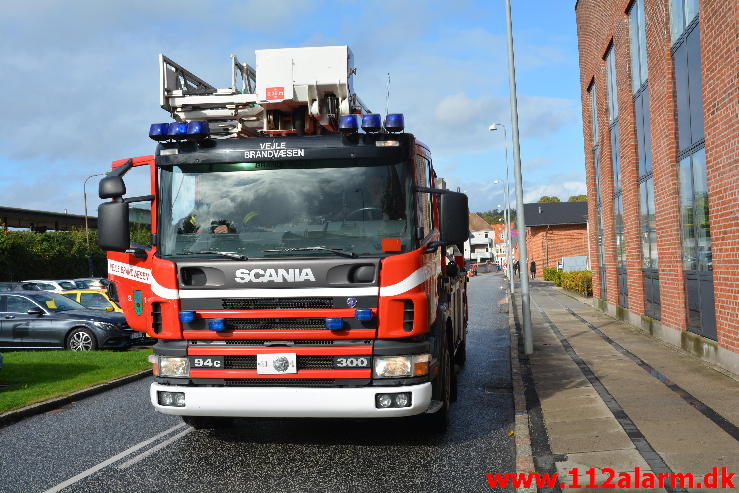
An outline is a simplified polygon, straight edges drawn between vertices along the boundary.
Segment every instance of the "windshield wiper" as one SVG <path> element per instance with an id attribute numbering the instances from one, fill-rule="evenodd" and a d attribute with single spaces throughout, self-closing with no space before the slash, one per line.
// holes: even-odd
<path id="1" fill-rule="evenodd" d="M 240 260 L 244 261 L 249 258 L 236 252 L 214 251 L 197 251 L 195 252 L 186 250 L 181 253 L 188 254 L 212 254 L 217 255 L 235 260 Z"/>
<path id="2" fill-rule="evenodd" d="M 346 252 L 340 249 L 336 249 L 319 246 L 314 246 L 312 247 L 295 247 L 291 248 L 271 249 L 263 250 L 263 252 L 268 253 L 283 253 L 290 252 L 313 251 L 325 251 L 330 252 L 342 257 L 351 258 L 358 258 L 357 254 L 353 252 Z"/>

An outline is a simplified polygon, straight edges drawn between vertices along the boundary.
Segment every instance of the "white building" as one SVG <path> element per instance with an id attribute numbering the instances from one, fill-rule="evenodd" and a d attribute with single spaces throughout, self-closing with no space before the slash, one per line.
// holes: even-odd
<path id="1" fill-rule="evenodd" d="M 464 243 L 464 253 L 465 259 L 474 263 L 484 263 L 488 261 L 493 262 L 495 254 L 494 249 L 494 238 L 495 232 L 490 224 L 478 215 L 470 212 L 469 217 L 469 223 L 471 239 Z"/>

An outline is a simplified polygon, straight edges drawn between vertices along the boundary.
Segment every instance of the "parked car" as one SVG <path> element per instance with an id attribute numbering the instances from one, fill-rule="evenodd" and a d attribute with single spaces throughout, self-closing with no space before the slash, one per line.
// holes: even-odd
<path id="1" fill-rule="evenodd" d="M 73 282 L 64 280 L 60 281 L 44 280 L 26 280 L 22 283 L 32 283 L 38 286 L 41 290 L 55 292 L 60 292 L 66 290 L 70 290 L 77 289 L 76 285 Z"/>
<path id="2" fill-rule="evenodd" d="M 0 282 L 0 292 L 14 291 L 27 290 L 34 291 L 38 291 L 42 290 L 34 283 L 10 282 Z"/>
<path id="3" fill-rule="evenodd" d="M 144 333 L 130 329 L 122 314 L 89 310 L 68 298 L 56 293 L 40 291 L 17 291 L 0 293 L 0 350 L 47 349 L 67 349 L 75 351 L 87 351 L 99 349 L 125 349 L 136 344 L 147 344 L 151 342 Z"/>
<path id="4" fill-rule="evenodd" d="M 110 299 L 106 290 L 92 289 L 80 289 L 76 290 L 64 291 L 58 293 L 82 305 L 88 309 L 122 313 L 123 311 L 115 302 Z"/>
<path id="5" fill-rule="evenodd" d="M 77 285 L 77 289 L 105 289 L 110 283 L 109 279 L 103 278 L 80 278 L 72 280 Z"/>

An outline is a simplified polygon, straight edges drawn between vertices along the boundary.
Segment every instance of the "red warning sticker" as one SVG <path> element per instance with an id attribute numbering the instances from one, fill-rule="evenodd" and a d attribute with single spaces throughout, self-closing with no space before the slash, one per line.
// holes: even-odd
<path id="1" fill-rule="evenodd" d="M 284 87 L 270 87 L 266 89 L 266 100 L 284 100 Z"/>

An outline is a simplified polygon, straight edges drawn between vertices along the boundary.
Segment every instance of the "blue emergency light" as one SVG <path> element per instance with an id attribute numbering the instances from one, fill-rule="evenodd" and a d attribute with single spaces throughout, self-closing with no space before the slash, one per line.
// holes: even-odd
<path id="1" fill-rule="evenodd" d="M 156 141 L 161 141 L 166 140 L 170 137 L 167 136 L 168 123 L 157 123 L 151 125 L 149 133 L 150 138 Z"/>
<path id="2" fill-rule="evenodd" d="M 372 310 L 370 309 L 356 309 L 355 312 L 355 319 L 361 321 L 370 321 L 372 318 Z"/>
<path id="3" fill-rule="evenodd" d="M 404 129 L 404 118 L 403 114 L 387 114 L 385 121 L 385 129 L 389 132 L 402 132 Z"/>
<path id="4" fill-rule="evenodd" d="M 339 130 L 343 133 L 349 134 L 358 132 L 359 125 L 357 119 L 357 115 L 351 114 L 353 115 L 344 115 L 339 118 Z"/>
<path id="5" fill-rule="evenodd" d="M 225 330 L 225 320 L 223 319 L 209 319 L 208 322 L 208 326 L 209 330 L 217 331 L 221 331 Z"/>
<path id="6" fill-rule="evenodd" d="M 168 138 L 173 139 L 178 139 L 185 138 L 187 134 L 187 123 L 181 122 L 174 122 L 169 124 L 167 130 L 167 134 Z"/>
<path id="7" fill-rule="evenodd" d="M 380 131 L 382 125 L 381 120 L 381 114 L 369 114 L 362 117 L 362 128 L 365 132 L 370 133 L 376 132 Z"/>
<path id="8" fill-rule="evenodd" d="M 191 322 L 194 320 L 195 316 L 195 312 L 193 311 L 180 311 L 178 317 L 180 322 L 187 323 Z"/>
<path id="9" fill-rule="evenodd" d="M 344 322 L 342 318 L 325 318 L 325 325 L 326 329 L 334 331 L 341 330 L 344 328 Z"/>
<path id="10" fill-rule="evenodd" d="M 187 124 L 186 131 L 189 139 L 197 139 L 206 137 L 210 135 L 209 125 L 207 121 L 193 121 L 188 123 Z"/>

